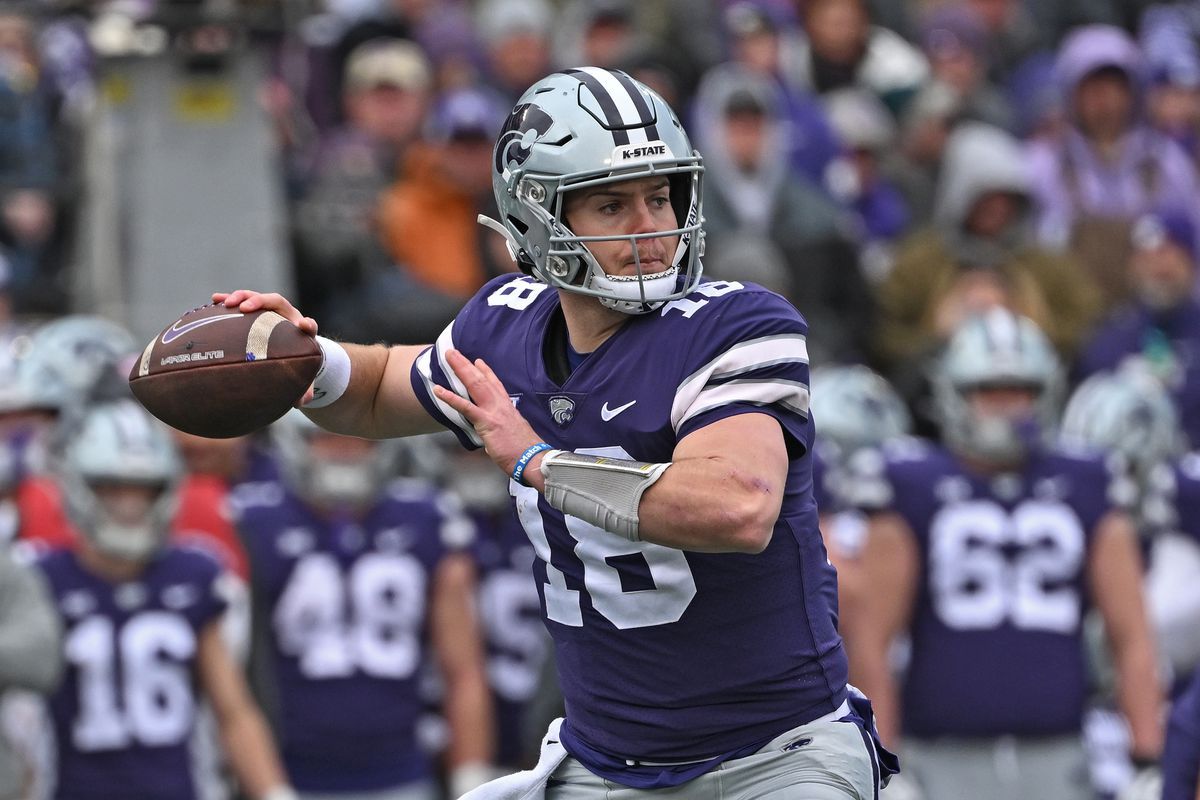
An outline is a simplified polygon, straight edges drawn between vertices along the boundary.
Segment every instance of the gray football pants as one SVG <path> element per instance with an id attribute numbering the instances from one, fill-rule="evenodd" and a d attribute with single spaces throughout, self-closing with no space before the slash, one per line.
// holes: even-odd
<path id="1" fill-rule="evenodd" d="M 921 791 L 923 800 L 962 800 L 965 796 L 975 800 L 1090 800 L 1093 796 L 1085 752 L 1081 735 L 1057 737 L 1022 738 L 1011 736 L 983 739 L 945 738 L 933 740 L 906 739 L 901 753 L 903 772 Z"/>
<path id="2" fill-rule="evenodd" d="M 876 797 L 873 751 L 869 752 L 860 728 L 851 722 L 819 722 L 794 728 L 771 741 L 755 754 L 723 763 L 709 772 L 678 787 L 647 790 L 629 788 L 594 775 L 569 755 L 553 774 L 545 796 L 549 800 L 872 800 Z M 805 739 L 812 740 L 792 749 L 784 749 Z"/>
<path id="3" fill-rule="evenodd" d="M 440 796 L 435 785 L 431 782 L 423 781 L 418 783 L 414 783 L 395 789 L 348 793 L 299 793 L 300 800 L 437 800 Z"/>

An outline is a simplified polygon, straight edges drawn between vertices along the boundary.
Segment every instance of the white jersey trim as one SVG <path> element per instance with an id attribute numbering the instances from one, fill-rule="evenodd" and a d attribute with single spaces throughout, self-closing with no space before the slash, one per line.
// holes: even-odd
<path id="1" fill-rule="evenodd" d="M 757 370 L 787 363 L 808 364 L 806 337 L 801 334 L 785 334 L 754 339 L 738 343 L 689 376 L 677 389 L 671 411 L 672 428 L 677 431 L 684 422 L 698 414 L 724 404 L 743 401 L 762 405 L 778 402 L 807 416 L 809 395 L 807 384 L 775 378 L 738 381 L 711 387 L 707 385 L 714 380 L 725 380 Z"/>
<path id="2" fill-rule="evenodd" d="M 464 416 L 438 398 L 434 392 L 435 382 L 432 375 L 432 352 L 437 351 L 439 364 L 451 385 L 451 389 L 464 398 L 468 398 L 469 394 L 464 385 L 449 367 L 445 359 L 445 352 L 454 347 L 452 333 L 453 321 L 441 333 L 433 347 L 424 351 L 417 359 L 416 366 L 427 394 L 437 409 L 453 424 L 458 428 L 477 446 L 482 446 L 482 442 L 472 425 Z"/>

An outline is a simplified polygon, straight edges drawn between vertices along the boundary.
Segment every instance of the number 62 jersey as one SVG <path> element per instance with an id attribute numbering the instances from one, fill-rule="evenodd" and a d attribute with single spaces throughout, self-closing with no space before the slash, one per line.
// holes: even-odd
<path id="1" fill-rule="evenodd" d="M 883 453 L 864 453 L 855 462 L 855 490 L 880 501 L 863 510 L 895 512 L 914 536 L 920 568 L 910 625 L 911 657 L 902 689 L 904 733 L 917 737 L 1027 735 L 1064 735 L 1080 731 L 1087 688 L 1081 625 L 1088 602 L 1085 586 L 1094 533 L 1122 488 L 1101 459 L 1052 451 L 1034 451 L 1022 469 L 989 477 L 967 470 L 949 450 L 916 440 L 900 440 L 884 446 Z"/>
<path id="2" fill-rule="evenodd" d="M 552 508 L 534 489 L 510 483 L 521 522 L 536 551 L 535 576 L 568 710 L 562 738 L 569 751 L 596 773 L 638 787 L 677 784 L 679 776 L 663 779 L 661 765 L 636 775 L 639 762 L 703 762 L 759 746 L 785 730 L 836 710 L 846 698 L 846 660 L 829 600 L 835 576 L 821 541 L 812 491 L 806 324 L 790 303 L 759 287 L 732 282 L 705 282 L 694 293 L 647 315 L 632 316 L 559 384 L 547 366 L 565 353 L 565 332 L 556 290 L 525 277 L 503 276 L 487 284 L 413 366 L 412 386 L 427 410 L 473 449 L 482 443 L 468 421 L 432 394 L 435 382 L 465 396 L 465 388 L 446 366 L 445 353 L 453 347 L 471 359 L 482 358 L 502 381 L 519 411 L 542 439 L 558 449 L 650 462 L 669 462 L 678 441 L 706 425 L 745 412 L 765 413 L 779 421 L 792 455 L 781 512 L 769 545 L 761 555 L 698 553 L 624 539 Z"/>

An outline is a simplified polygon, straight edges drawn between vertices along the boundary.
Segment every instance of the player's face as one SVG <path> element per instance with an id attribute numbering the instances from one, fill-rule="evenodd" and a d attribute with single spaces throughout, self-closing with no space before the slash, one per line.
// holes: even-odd
<path id="1" fill-rule="evenodd" d="M 566 197 L 563 215 L 569 227 L 579 236 L 617 236 L 668 231 L 680 227 L 670 200 L 668 179 L 661 176 L 649 176 L 628 181 L 599 186 L 570 193 Z M 678 235 L 634 240 L 600 241 L 586 242 L 587 246 L 605 272 L 610 275 L 637 275 L 639 261 L 643 275 L 663 272 L 670 267 L 679 241 Z"/>
<path id="2" fill-rule="evenodd" d="M 162 488 L 135 484 L 99 484 L 93 486 L 93 490 L 106 515 L 117 524 L 135 526 L 143 523 L 148 516 L 153 505 L 161 494 Z"/>
<path id="3" fill-rule="evenodd" d="M 1037 392 L 1031 388 L 1014 386 L 981 387 L 971 392 L 969 399 L 973 414 L 978 418 L 996 418 L 1019 419 L 1032 415 L 1037 398 Z"/>

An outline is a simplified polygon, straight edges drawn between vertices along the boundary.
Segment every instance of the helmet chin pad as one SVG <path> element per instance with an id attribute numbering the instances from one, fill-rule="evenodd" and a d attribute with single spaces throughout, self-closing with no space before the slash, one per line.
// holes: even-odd
<path id="1" fill-rule="evenodd" d="M 91 539 L 96 550 L 109 557 L 126 561 L 139 562 L 147 560 L 160 549 L 165 539 L 164 533 L 150 520 L 135 524 L 122 524 L 102 516 L 91 532 Z"/>

